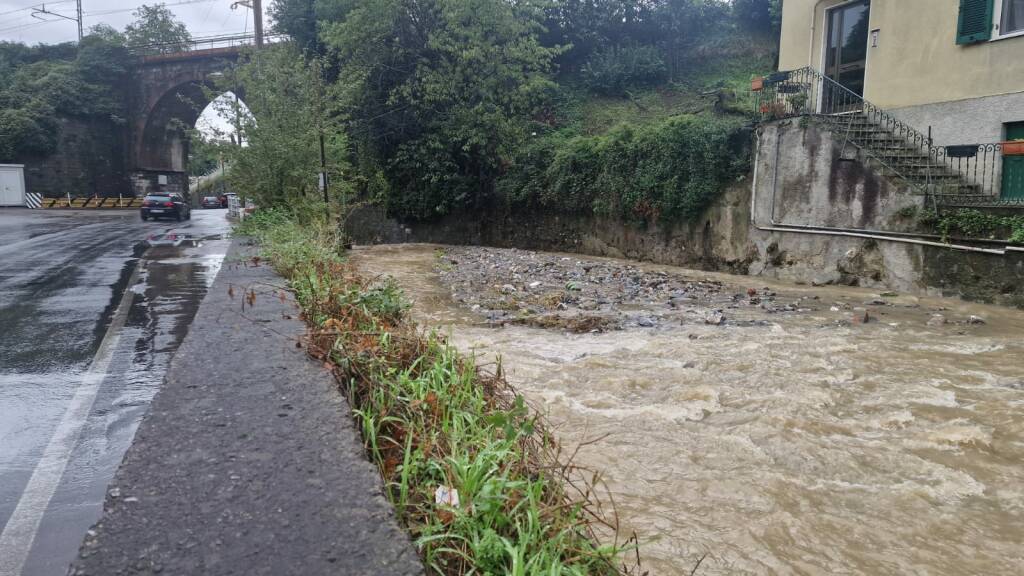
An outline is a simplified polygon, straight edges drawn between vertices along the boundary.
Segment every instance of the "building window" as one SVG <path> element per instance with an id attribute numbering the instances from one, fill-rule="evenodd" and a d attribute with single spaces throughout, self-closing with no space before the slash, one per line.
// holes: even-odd
<path id="1" fill-rule="evenodd" d="M 998 36 L 1016 35 L 1024 32 L 1024 0 L 997 0 L 997 3 L 1001 4 L 999 12 L 998 29 Z"/>

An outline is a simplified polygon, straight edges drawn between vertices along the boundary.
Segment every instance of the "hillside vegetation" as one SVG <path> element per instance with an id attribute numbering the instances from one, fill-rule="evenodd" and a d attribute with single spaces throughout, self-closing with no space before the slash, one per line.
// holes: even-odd
<path id="1" fill-rule="evenodd" d="M 602 214 L 640 221 L 694 217 L 730 182 L 746 171 L 749 105 L 745 100 L 750 77 L 773 67 L 775 3 L 771 0 L 710 0 L 507 2 L 488 0 L 279 0 L 272 7 L 277 28 L 295 41 L 255 56 L 234 78 L 244 77 L 252 116 L 244 128 L 249 146 L 231 151 L 233 165 L 276 166 L 285 150 L 308 150 L 322 133 L 330 146 L 329 163 L 334 197 L 375 201 L 402 219 L 426 219 L 493 206 Z M 273 206 L 310 194 L 319 157 L 310 158 L 311 171 L 276 171 L 274 179 L 258 170 L 232 171 L 235 188 Z M 322 87 L 302 91 L 276 82 L 280 66 L 316 76 Z M 303 118 L 290 139 L 266 127 L 290 125 Z"/>

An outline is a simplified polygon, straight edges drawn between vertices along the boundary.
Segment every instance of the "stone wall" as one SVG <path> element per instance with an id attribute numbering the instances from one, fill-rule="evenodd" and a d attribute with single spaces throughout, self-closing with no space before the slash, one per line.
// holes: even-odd
<path id="1" fill-rule="evenodd" d="M 148 194 L 162 192 L 188 195 L 189 189 L 189 178 L 187 173 L 179 172 L 138 170 L 130 175 L 131 189 L 133 194 L 142 197 Z"/>
<path id="2" fill-rule="evenodd" d="M 668 225 L 642 225 L 589 215 L 509 211 L 499 202 L 478 214 L 459 214 L 428 222 L 401 222 L 388 218 L 381 207 L 363 206 L 355 210 L 345 225 L 354 242 L 361 244 L 415 242 L 481 245 L 570 252 L 631 259 L 740 274 L 761 275 L 795 282 L 853 285 L 906 292 L 959 296 L 973 300 L 1018 305 L 1024 304 L 1024 252 L 1008 252 L 1003 255 L 970 252 L 880 238 L 858 237 L 888 232 L 913 233 L 917 222 L 913 214 L 923 206 L 923 197 L 884 177 L 828 132 L 806 122 L 784 121 L 766 124 L 758 130 L 755 165 L 749 177 L 727 189 L 699 220 Z"/>
<path id="3" fill-rule="evenodd" d="M 94 119 L 58 118 L 60 125 L 57 149 L 54 154 L 44 157 L 29 157 L 20 159 L 19 163 L 24 163 L 27 192 L 38 193 L 48 197 L 76 197 L 131 195 L 126 172 L 124 148 L 126 135 L 123 127 L 110 121 Z"/>

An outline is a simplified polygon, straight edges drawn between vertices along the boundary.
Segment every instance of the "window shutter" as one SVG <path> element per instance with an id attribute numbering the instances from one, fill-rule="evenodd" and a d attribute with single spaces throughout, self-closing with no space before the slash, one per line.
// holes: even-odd
<path id="1" fill-rule="evenodd" d="M 993 8 L 994 0 L 960 0 L 960 5 L 957 35 L 957 45 L 964 45 L 987 41 L 991 36 L 993 24 Z"/>

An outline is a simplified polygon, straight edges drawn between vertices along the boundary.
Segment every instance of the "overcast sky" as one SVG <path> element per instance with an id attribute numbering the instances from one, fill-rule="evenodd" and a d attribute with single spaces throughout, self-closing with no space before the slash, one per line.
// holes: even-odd
<path id="1" fill-rule="evenodd" d="M 141 5 L 164 3 L 188 28 L 192 35 L 198 37 L 227 34 L 240 34 L 247 30 L 251 32 L 253 27 L 251 11 L 242 6 L 232 11 L 231 4 L 236 0 L 151 0 L 147 1 L 129 0 L 82 0 L 85 29 L 100 23 L 106 23 L 120 30 L 133 20 L 132 11 Z M 31 7 L 45 5 L 48 10 L 73 17 L 76 10 L 76 0 L 35 1 L 31 0 L 0 0 L 0 40 L 23 42 L 29 44 L 73 41 L 77 39 L 77 28 L 74 22 L 51 16 L 42 16 L 50 22 L 44 22 L 33 17 Z M 272 1 L 264 0 L 264 13 Z"/>

